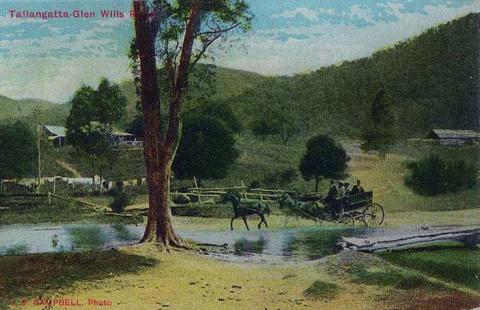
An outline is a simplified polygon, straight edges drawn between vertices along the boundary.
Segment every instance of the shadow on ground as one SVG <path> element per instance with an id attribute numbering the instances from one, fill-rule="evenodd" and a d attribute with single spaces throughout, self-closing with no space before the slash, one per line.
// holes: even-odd
<path id="1" fill-rule="evenodd" d="M 48 291 L 53 291 L 70 286 L 77 281 L 87 281 L 98 280 L 123 274 L 136 272 L 144 268 L 157 265 L 157 260 L 113 250 L 100 252 L 64 253 L 42 254 L 19 256 L 6 256 L 0 257 L 0 309 L 2 309 L 2 303 L 10 303 L 21 298 L 38 297 L 42 296 Z"/>

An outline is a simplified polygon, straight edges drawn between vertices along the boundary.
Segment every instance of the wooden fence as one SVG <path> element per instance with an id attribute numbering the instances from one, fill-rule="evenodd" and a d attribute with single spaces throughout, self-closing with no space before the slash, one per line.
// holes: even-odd
<path id="1" fill-rule="evenodd" d="M 196 179 L 194 178 L 195 187 L 187 188 L 187 191 L 179 192 L 181 191 L 173 191 L 169 194 L 174 198 L 181 196 L 195 197 L 200 204 L 207 203 L 214 203 L 220 201 L 230 191 L 240 194 L 241 198 L 245 200 L 274 201 L 278 200 L 286 190 L 277 190 L 257 188 L 258 189 L 248 189 L 242 180 L 242 185 L 227 187 L 199 187 Z"/>

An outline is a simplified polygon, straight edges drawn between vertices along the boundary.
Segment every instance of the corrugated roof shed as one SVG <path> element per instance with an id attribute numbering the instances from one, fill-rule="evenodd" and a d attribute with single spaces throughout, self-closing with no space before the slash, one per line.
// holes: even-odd
<path id="1" fill-rule="evenodd" d="M 432 130 L 431 134 L 428 136 L 432 137 L 436 137 L 440 139 L 475 139 L 480 137 L 479 133 L 477 133 L 471 130 L 454 130 L 434 129 L 436 130 Z"/>
<path id="2" fill-rule="evenodd" d="M 56 126 L 45 125 L 44 128 L 49 134 L 60 137 L 66 137 L 66 127 Z"/>

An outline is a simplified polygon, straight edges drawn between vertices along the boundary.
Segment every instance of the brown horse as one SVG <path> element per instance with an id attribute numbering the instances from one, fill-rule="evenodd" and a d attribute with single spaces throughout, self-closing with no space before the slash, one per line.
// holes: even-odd
<path id="1" fill-rule="evenodd" d="M 246 217 L 252 215 L 258 215 L 261 220 L 258 225 L 258 229 L 261 229 L 261 224 L 264 223 L 266 228 L 269 228 L 264 215 L 269 215 L 271 211 L 270 210 L 269 206 L 261 202 L 250 202 L 252 203 L 241 202 L 241 199 L 235 194 L 231 192 L 228 192 L 225 197 L 225 201 L 230 201 L 233 206 L 234 214 L 231 220 L 231 230 L 233 230 L 233 221 L 238 218 L 242 218 L 247 229 L 250 230 L 247 222 Z"/>

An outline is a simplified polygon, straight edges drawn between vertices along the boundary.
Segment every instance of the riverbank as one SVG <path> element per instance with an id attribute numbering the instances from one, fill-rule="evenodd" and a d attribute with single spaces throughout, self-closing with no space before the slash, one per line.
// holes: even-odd
<path id="1" fill-rule="evenodd" d="M 469 309 L 480 305 L 480 295 L 462 289 L 463 283 L 451 285 L 436 277 L 396 266 L 377 256 L 352 252 L 345 252 L 307 263 L 302 264 L 275 266 L 270 265 L 233 263 L 214 260 L 192 251 L 174 251 L 167 253 L 152 245 L 123 248 L 119 251 L 93 252 L 74 254 L 50 254 L 16 257 L 0 257 L 0 298 L 11 303 L 13 298 L 24 304 L 21 309 L 40 309 L 33 304 L 41 295 L 43 299 L 74 300 L 88 306 L 89 300 L 106 301 L 115 309 L 311 309 L 430 309 L 433 304 L 436 309 Z"/>

